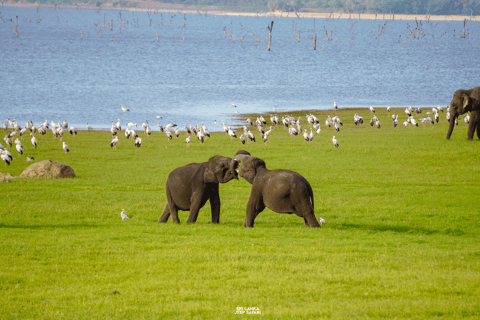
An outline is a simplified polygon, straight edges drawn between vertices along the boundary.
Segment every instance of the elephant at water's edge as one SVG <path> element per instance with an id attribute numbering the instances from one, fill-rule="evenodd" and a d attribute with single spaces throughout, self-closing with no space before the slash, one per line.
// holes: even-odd
<path id="1" fill-rule="evenodd" d="M 473 140 L 474 133 L 477 132 L 477 136 L 480 140 L 480 87 L 477 87 L 467 90 L 460 89 L 455 92 L 452 100 L 450 104 L 450 122 L 449 127 L 446 138 L 449 140 L 453 131 L 455 119 L 460 115 L 470 112 L 470 119 L 467 136 L 468 140 Z"/>
<path id="2" fill-rule="evenodd" d="M 275 212 L 292 214 L 293 213 L 303 218 L 306 226 L 317 227 L 322 227 L 314 214 L 314 199 L 312 187 L 303 176 L 296 172 L 284 169 L 272 170 L 268 170 L 265 163 L 262 159 L 251 156 L 247 151 L 241 150 L 235 155 L 234 160 L 240 161 L 239 171 L 239 175 L 252 185 L 251 193 L 247 206 L 247 214 L 243 226 L 246 227 L 253 227 L 255 219 L 259 213 L 263 211 L 266 207 Z"/>
<path id="3" fill-rule="evenodd" d="M 219 224 L 220 214 L 220 208 L 219 183 L 225 183 L 233 179 L 238 179 L 238 174 L 236 170 L 239 161 L 234 161 L 232 158 L 216 155 L 207 162 L 199 163 L 193 163 L 174 169 L 168 176 L 166 187 L 167 203 L 162 215 L 157 222 L 162 223 L 167 222 L 171 214 L 174 223 L 180 223 L 178 215 L 178 210 L 187 211 L 191 211 L 187 223 L 192 223 L 196 222 L 199 211 L 205 204 L 207 200 L 210 200 L 212 223 Z"/>

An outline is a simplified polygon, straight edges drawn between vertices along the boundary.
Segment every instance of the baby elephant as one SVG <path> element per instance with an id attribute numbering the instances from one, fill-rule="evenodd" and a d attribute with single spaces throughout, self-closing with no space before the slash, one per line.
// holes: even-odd
<path id="1" fill-rule="evenodd" d="M 236 170 L 239 161 L 234 161 L 232 158 L 216 155 L 207 162 L 199 163 L 193 163 L 177 168 L 170 173 L 167 180 L 166 189 L 167 198 L 168 202 L 165 207 L 164 211 L 158 222 L 161 223 L 167 222 L 171 214 L 174 223 L 180 223 L 177 210 L 190 211 L 190 214 L 187 223 L 192 223 L 196 222 L 199 211 L 205 204 L 207 200 L 210 200 L 212 220 L 212 223 L 219 223 L 220 211 L 219 183 L 225 183 L 233 179 L 239 179 Z"/>
<path id="2" fill-rule="evenodd" d="M 312 188 L 307 180 L 301 175 L 293 171 L 281 169 L 275 170 L 268 170 L 265 163 L 262 159 L 251 156 L 248 152 L 241 150 L 235 155 L 234 160 L 238 160 L 241 164 L 239 170 L 239 175 L 253 185 L 247 207 L 247 214 L 243 226 L 246 227 L 253 227 L 255 219 L 259 213 L 263 211 L 266 207 L 275 212 L 292 214 L 293 213 L 304 218 L 305 226 L 317 227 L 321 226 L 314 214 L 314 200 Z"/>

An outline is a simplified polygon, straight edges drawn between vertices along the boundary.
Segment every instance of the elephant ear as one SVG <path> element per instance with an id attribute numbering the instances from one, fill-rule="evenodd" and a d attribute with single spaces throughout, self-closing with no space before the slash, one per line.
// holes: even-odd
<path id="1" fill-rule="evenodd" d="M 462 113 L 464 113 L 469 110 L 468 108 L 470 104 L 471 104 L 473 99 L 472 99 L 467 95 L 465 94 L 461 97 L 463 97 L 463 108 Z"/>
<path id="2" fill-rule="evenodd" d="M 214 172 L 209 168 L 211 166 L 207 165 L 206 169 L 205 167 L 204 178 L 204 183 L 216 183 L 218 184 L 219 182 Z"/>

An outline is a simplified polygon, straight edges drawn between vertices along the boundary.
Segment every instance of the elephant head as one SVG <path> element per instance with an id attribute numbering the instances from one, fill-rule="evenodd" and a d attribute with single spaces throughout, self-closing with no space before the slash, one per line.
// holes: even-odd
<path id="1" fill-rule="evenodd" d="M 236 170 L 238 163 L 231 158 L 217 155 L 209 159 L 204 172 L 204 183 L 226 183 L 233 179 L 238 179 L 238 174 Z"/>
<path id="2" fill-rule="evenodd" d="M 452 101 L 451 101 L 449 110 L 450 114 L 450 121 L 449 128 L 447 134 L 447 139 L 449 139 L 453 131 L 455 120 L 460 115 L 464 114 L 468 112 L 477 111 L 477 113 L 480 109 L 480 102 L 478 98 L 480 94 L 480 87 L 467 90 L 457 90 L 454 94 Z"/>
<path id="3" fill-rule="evenodd" d="M 239 175 L 251 184 L 253 184 L 259 168 L 266 168 L 266 164 L 262 159 L 255 157 L 251 156 L 246 150 L 241 150 L 236 153 L 233 160 L 241 163 L 239 171 Z"/>

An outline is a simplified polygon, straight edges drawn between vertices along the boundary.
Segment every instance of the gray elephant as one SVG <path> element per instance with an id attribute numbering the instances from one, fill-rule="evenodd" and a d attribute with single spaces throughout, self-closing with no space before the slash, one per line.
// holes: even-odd
<path id="1" fill-rule="evenodd" d="M 460 89 L 455 92 L 452 100 L 450 104 L 450 122 L 449 127 L 446 138 L 449 139 L 453 131 L 455 119 L 460 115 L 470 112 L 470 120 L 467 135 L 468 140 L 473 140 L 474 133 L 477 132 L 477 136 L 480 140 L 480 87 L 476 87 L 471 89 L 467 90 Z"/>
<path id="2" fill-rule="evenodd" d="M 157 222 L 162 223 L 167 222 L 171 214 L 174 223 L 180 223 L 178 215 L 178 210 L 187 211 L 191 211 L 187 223 L 195 223 L 197 219 L 199 211 L 205 204 L 207 200 L 210 200 L 212 223 L 218 224 L 220 219 L 220 208 L 219 183 L 225 183 L 233 179 L 239 179 L 236 170 L 239 161 L 234 161 L 232 158 L 216 155 L 207 162 L 199 163 L 192 163 L 175 169 L 169 174 L 166 185 L 167 203 L 162 215 Z"/>
<path id="3" fill-rule="evenodd" d="M 253 227 L 255 219 L 259 213 L 263 211 L 266 207 L 275 212 L 280 213 L 295 214 L 304 219 L 306 226 L 317 227 L 322 227 L 314 214 L 314 200 L 313 191 L 309 183 L 303 176 L 296 172 L 284 169 L 272 170 L 268 170 L 265 163 L 262 159 L 251 156 L 247 151 L 241 150 L 235 155 L 234 160 L 240 161 L 239 175 L 247 181 L 252 184 L 251 194 L 247 206 L 247 212 L 243 227 Z"/>

